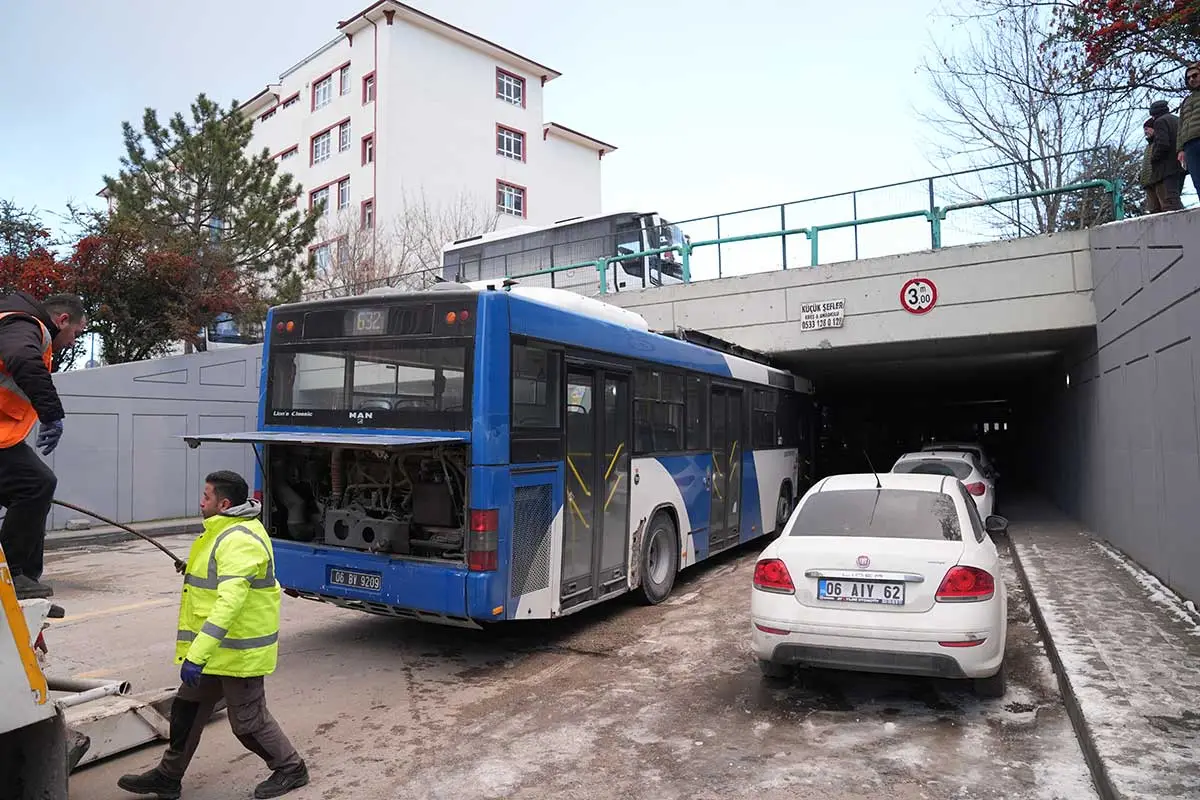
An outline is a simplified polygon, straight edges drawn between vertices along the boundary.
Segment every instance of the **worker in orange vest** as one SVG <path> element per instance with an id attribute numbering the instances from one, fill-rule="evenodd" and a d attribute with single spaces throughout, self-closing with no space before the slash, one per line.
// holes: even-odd
<path id="1" fill-rule="evenodd" d="M 73 344 L 88 322 L 80 297 L 66 294 L 53 295 L 40 303 L 27 293 L 18 291 L 0 299 L 0 503 L 7 511 L 0 529 L 0 545 L 4 549 L 18 599 L 53 596 L 53 589 L 41 583 L 46 521 L 58 480 L 53 472 L 25 442 L 35 423 L 40 422 L 36 445 L 46 457 L 55 450 L 62 435 L 65 413 L 50 374 L 57 369 L 54 356 Z"/>

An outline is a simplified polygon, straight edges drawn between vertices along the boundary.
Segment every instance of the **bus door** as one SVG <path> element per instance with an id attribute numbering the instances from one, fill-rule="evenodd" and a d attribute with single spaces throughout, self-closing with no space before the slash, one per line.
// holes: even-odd
<path id="1" fill-rule="evenodd" d="M 572 366 L 568 370 L 566 420 L 567 441 L 560 604 L 562 610 L 603 597 L 626 586 L 629 525 L 629 477 L 631 426 L 630 380 L 628 375 L 597 368 Z"/>
<path id="2" fill-rule="evenodd" d="M 644 217 L 628 216 L 616 224 L 615 251 L 613 255 L 619 256 L 642 252 L 648 249 Z M 647 257 L 641 256 L 620 261 L 611 262 L 613 270 L 609 280 L 614 290 L 642 288 L 647 287 Z"/>
<path id="3" fill-rule="evenodd" d="M 742 473 L 741 466 L 744 441 L 743 389 L 718 385 L 712 385 L 710 397 L 710 442 L 712 450 L 711 511 L 709 542 L 709 554 L 715 553 L 738 543 L 740 532 L 740 522 Z"/>

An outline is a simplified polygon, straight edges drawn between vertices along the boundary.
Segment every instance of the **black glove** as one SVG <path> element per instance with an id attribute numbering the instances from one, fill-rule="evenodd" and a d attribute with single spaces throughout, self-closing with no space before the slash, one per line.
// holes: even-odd
<path id="1" fill-rule="evenodd" d="M 63 433 L 64 427 L 64 421 L 62 419 L 46 424 L 40 424 L 38 435 L 36 441 L 36 447 L 40 449 L 43 455 L 47 456 L 55 450 Z"/>

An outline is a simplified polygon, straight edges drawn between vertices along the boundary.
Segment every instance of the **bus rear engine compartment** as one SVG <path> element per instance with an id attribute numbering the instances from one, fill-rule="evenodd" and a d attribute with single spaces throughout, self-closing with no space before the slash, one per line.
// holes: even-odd
<path id="1" fill-rule="evenodd" d="M 269 447 L 268 529 L 273 537 L 302 542 L 318 542 L 337 547 L 404 556 L 460 562 L 465 561 L 467 476 L 466 445 L 441 445 L 430 447 L 383 450 L 294 445 L 276 445 Z"/>

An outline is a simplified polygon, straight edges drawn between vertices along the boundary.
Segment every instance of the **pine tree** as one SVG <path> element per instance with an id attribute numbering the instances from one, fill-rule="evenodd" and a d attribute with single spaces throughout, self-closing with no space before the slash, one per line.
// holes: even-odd
<path id="1" fill-rule="evenodd" d="M 282 172 L 267 150 L 249 152 L 254 120 L 239 113 L 236 101 L 225 110 L 202 93 L 191 105 L 191 122 L 178 112 L 163 127 L 154 109 L 146 108 L 140 131 L 127 121 L 122 124 L 126 151 L 118 177 L 104 176 L 105 185 L 116 203 L 116 214 L 122 224 L 136 230 L 156 252 L 173 252 L 190 261 L 201 273 L 196 284 L 205 293 L 220 289 L 232 274 L 238 283 L 231 291 L 260 300 L 259 306 L 275 301 L 279 288 L 291 287 L 312 273 L 307 258 L 300 258 L 315 236 L 319 209 L 302 211 L 298 200 L 304 191 L 289 173 Z"/>

